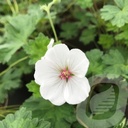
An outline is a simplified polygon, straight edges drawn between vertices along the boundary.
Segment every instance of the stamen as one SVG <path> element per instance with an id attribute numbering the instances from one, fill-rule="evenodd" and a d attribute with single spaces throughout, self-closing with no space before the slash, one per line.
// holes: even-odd
<path id="1" fill-rule="evenodd" d="M 63 71 L 62 69 L 60 76 L 58 76 L 62 79 L 67 80 L 72 76 L 72 74 L 68 69 L 64 69 Z"/>

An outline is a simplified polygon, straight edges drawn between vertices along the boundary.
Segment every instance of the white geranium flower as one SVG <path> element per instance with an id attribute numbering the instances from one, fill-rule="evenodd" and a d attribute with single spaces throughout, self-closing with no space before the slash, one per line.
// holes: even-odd
<path id="1" fill-rule="evenodd" d="M 35 82 L 40 85 L 40 92 L 43 98 L 51 101 L 54 105 L 58 105 L 58 106 L 63 104 L 66 102 L 70 104 L 77 104 L 83 101 L 88 97 L 90 90 L 90 86 L 88 81 L 85 75 L 87 71 L 89 66 L 89 62 L 87 58 L 84 53 L 80 50 L 79 49 L 75 49 L 69 50 L 67 46 L 64 44 L 58 44 L 50 48 L 49 48 L 44 57 L 36 63 L 35 68 L 35 75 L 34 73 Z"/>

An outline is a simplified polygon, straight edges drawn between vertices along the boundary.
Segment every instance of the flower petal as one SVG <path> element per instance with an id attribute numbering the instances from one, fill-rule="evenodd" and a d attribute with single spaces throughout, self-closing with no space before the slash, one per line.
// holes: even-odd
<path id="1" fill-rule="evenodd" d="M 46 52 L 45 57 L 51 61 L 56 63 L 56 65 L 59 65 L 57 66 L 61 69 L 59 70 L 66 68 L 67 66 L 67 57 L 69 53 L 69 51 L 68 47 L 64 44 L 59 44 L 57 45 L 56 45 L 51 48 Z"/>
<path id="2" fill-rule="evenodd" d="M 35 71 L 34 75 L 35 81 L 37 84 L 41 85 L 46 81 L 50 79 L 51 79 L 55 78 L 59 76 L 60 72 L 57 68 L 55 64 L 50 62 L 46 59 L 44 58 L 46 57 L 43 58 L 40 60 L 36 62 L 35 67 Z"/>
<path id="3" fill-rule="evenodd" d="M 87 71 L 89 66 L 89 62 L 85 54 L 85 53 L 78 49 L 72 49 L 69 54 L 68 61 L 68 67 L 71 72 L 76 76 L 80 77 L 84 77 Z"/>
<path id="4" fill-rule="evenodd" d="M 67 103 L 72 104 L 77 104 L 83 101 L 88 97 L 90 90 L 90 86 L 88 81 L 86 77 L 82 78 L 80 78 L 73 76 L 74 77 L 70 78 L 66 86 L 64 93 L 64 97 Z"/>
<path id="5" fill-rule="evenodd" d="M 45 85 L 40 86 L 40 92 L 43 98 L 51 101 L 54 105 L 59 105 L 57 106 L 64 104 L 65 103 L 64 94 L 64 90 L 66 83 L 66 81 L 62 80 L 58 78 L 59 79 L 53 80 L 51 80 L 45 83 L 43 84 Z"/>

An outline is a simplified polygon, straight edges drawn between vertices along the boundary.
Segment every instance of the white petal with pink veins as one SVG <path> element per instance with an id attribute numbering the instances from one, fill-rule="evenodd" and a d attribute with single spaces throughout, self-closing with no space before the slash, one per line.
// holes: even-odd
<path id="1" fill-rule="evenodd" d="M 79 78 L 74 76 L 67 82 L 66 87 L 64 93 L 64 97 L 67 103 L 72 104 L 77 104 L 83 101 L 89 96 L 90 86 L 88 81 L 85 77 L 83 78 Z"/>
<path id="2" fill-rule="evenodd" d="M 79 77 L 84 77 L 87 72 L 89 66 L 89 62 L 86 56 L 85 57 L 85 52 L 84 54 L 81 50 L 77 49 L 72 49 L 69 54 L 68 59 L 68 65 L 69 71 L 70 69 L 72 73 Z"/>
<path id="3" fill-rule="evenodd" d="M 40 85 L 41 85 L 46 81 L 52 79 L 50 78 L 55 78 L 60 75 L 58 74 L 60 73 L 56 66 L 52 63 L 48 62 L 50 61 L 45 60 L 45 58 L 41 58 L 43 59 L 38 61 L 37 62 L 35 66 L 35 75 L 34 73 L 35 82 L 39 84 Z"/>
<path id="4" fill-rule="evenodd" d="M 45 55 L 46 58 L 53 62 L 55 62 L 56 65 L 61 69 L 66 68 L 67 64 L 67 59 L 69 52 L 69 51 L 68 47 L 64 44 L 60 44 L 56 45 L 48 50 Z"/>
<path id="5" fill-rule="evenodd" d="M 66 84 L 65 82 L 67 81 L 63 81 L 58 78 L 59 79 L 54 80 L 56 79 L 50 80 L 40 87 L 40 92 L 43 98 L 46 99 L 50 100 L 53 104 L 58 105 L 58 106 L 64 104 L 65 103 L 64 94 L 65 83 Z"/>

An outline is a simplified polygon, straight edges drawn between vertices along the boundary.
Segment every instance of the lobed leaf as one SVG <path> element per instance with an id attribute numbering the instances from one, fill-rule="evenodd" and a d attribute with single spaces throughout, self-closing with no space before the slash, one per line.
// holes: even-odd
<path id="1" fill-rule="evenodd" d="M 103 55 L 103 52 L 98 49 L 93 49 L 93 50 L 86 52 L 86 54 L 90 62 L 89 71 L 88 69 L 88 74 L 94 74 L 92 75 L 101 74 L 103 73 L 103 70 L 102 59 L 101 59 Z"/>
<path id="2" fill-rule="evenodd" d="M 35 64 L 40 58 L 41 60 L 41 56 L 42 58 L 47 50 L 47 45 L 49 44 L 50 40 L 49 38 L 44 35 L 40 33 L 37 38 L 34 39 L 36 40 L 30 40 L 29 43 L 24 46 L 24 49 L 28 55 L 29 55 L 30 59 L 29 63 L 31 64 Z"/>
<path id="3" fill-rule="evenodd" d="M 74 106 L 68 105 L 70 104 L 65 104 L 61 106 L 55 106 L 51 103 L 49 101 L 45 100 L 42 98 L 36 98 L 32 97 L 25 101 L 26 102 L 22 105 L 25 107 L 29 110 L 31 110 L 33 113 L 33 117 L 38 117 L 39 119 L 43 119 L 42 118 L 48 121 L 50 121 L 53 128 L 60 128 L 60 126 L 64 128 L 70 128 L 72 123 L 76 121 L 74 110 Z"/>
<path id="4" fill-rule="evenodd" d="M 107 49 L 111 47 L 114 43 L 114 37 L 112 35 L 106 34 L 101 34 L 99 38 L 99 41 L 98 42 L 102 47 Z"/>
<path id="5" fill-rule="evenodd" d="M 121 76 L 123 76 L 127 77 L 128 73 L 127 75 L 127 70 L 123 70 L 128 68 L 126 67 L 128 66 L 126 66 L 128 62 L 126 55 L 127 53 L 126 49 L 119 48 L 117 49 L 111 49 L 107 55 L 107 53 L 102 57 L 103 61 L 103 64 L 107 65 L 106 66 L 105 70 L 104 71 L 104 72 L 107 76 L 109 78 L 117 78 Z"/>
<path id="6" fill-rule="evenodd" d="M 41 15 L 40 15 L 36 13 L 31 13 L 27 14 L 24 14 L 26 15 L 20 14 L 15 16 L 9 17 L 5 17 L 4 21 L 5 20 L 6 21 L 5 24 L 5 33 L 3 37 L 4 39 L 2 43 L 0 43 L 0 62 L 3 63 L 7 62 L 11 59 L 12 55 L 26 43 L 28 38 L 32 33 L 35 29 L 37 24 L 41 18 Z"/>
<path id="7" fill-rule="evenodd" d="M 32 81 L 26 85 L 28 89 L 29 92 L 32 92 L 34 97 L 40 97 L 41 96 L 39 91 L 39 87 L 41 86 L 37 85 L 34 81 Z"/>
<path id="8" fill-rule="evenodd" d="M 26 127 L 33 128 L 49 128 L 51 127 L 49 122 L 42 120 L 37 119 L 39 118 L 32 118 L 32 113 L 31 111 L 27 111 L 26 108 L 22 108 L 19 110 L 15 112 L 17 113 L 13 114 L 8 114 L 4 120 L 0 121 L 0 128 L 28 128 Z"/>
<path id="9" fill-rule="evenodd" d="M 83 30 L 79 40 L 85 44 L 86 45 L 90 43 L 95 40 L 96 33 L 96 29 L 95 28 L 91 28 L 89 29 Z"/>
<path id="10" fill-rule="evenodd" d="M 127 5 L 128 1 L 128 0 L 115 0 L 115 2 L 117 5 L 118 6 L 114 5 L 105 5 L 101 10 L 101 18 L 105 20 L 105 21 L 109 21 L 113 24 L 111 25 L 116 25 L 117 27 L 121 27 L 125 25 L 127 22 L 128 24 L 128 3 Z"/>
<path id="11" fill-rule="evenodd" d="M 82 8 L 83 8 L 83 9 L 92 7 L 93 3 L 93 1 L 91 0 L 77 0 L 76 3 L 78 5 Z"/>
<path id="12" fill-rule="evenodd" d="M 77 23 L 73 23 L 67 22 L 65 23 L 63 23 L 61 27 L 62 31 L 60 34 L 60 36 L 66 39 L 70 39 L 76 37 L 78 31 L 78 27 L 76 27 L 77 25 Z"/>

